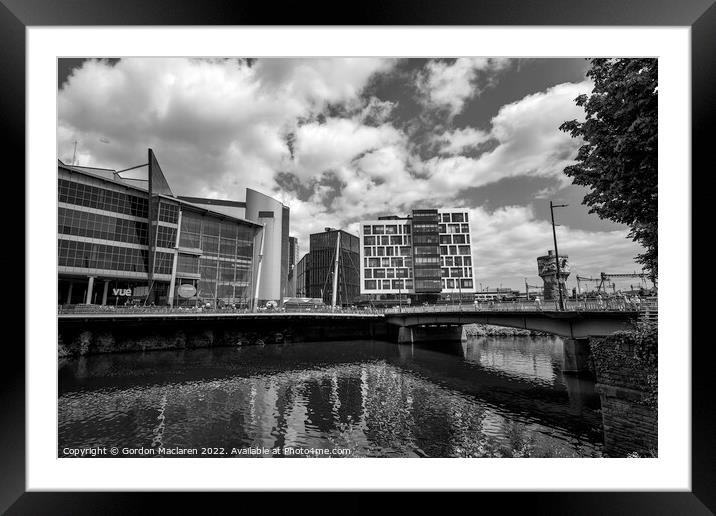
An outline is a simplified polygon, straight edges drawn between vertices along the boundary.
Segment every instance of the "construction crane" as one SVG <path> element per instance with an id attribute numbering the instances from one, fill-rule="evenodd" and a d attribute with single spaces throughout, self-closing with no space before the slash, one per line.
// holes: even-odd
<path id="1" fill-rule="evenodd" d="M 594 282 L 598 283 L 602 281 L 602 279 L 600 278 L 594 278 L 581 276 L 577 275 L 576 277 L 577 283 L 577 293 L 581 295 L 581 282 Z M 599 290 L 599 285 L 598 287 L 598 292 Z"/>
<path id="2" fill-rule="evenodd" d="M 530 288 L 533 288 L 538 293 L 541 291 L 543 291 L 543 287 L 541 286 L 528 285 L 526 278 L 525 279 L 526 294 L 526 298 L 529 302 L 530 297 L 529 296 Z"/>
<path id="3" fill-rule="evenodd" d="M 627 278 L 637 278 L 641 279 L 646 288 L 647 283 L 648 275 L 644 273 L 618 273 L 614 274 L 601 272 L 601 281 L 599 286 L 598 291 L 604 286 L 605 281 L 616 279 Z M 616 284 L 612 283 L 612 288 L 615 289 L 615 285 Z M 652 279 L 652 281 L 654 289 L 656 286 Z"/>

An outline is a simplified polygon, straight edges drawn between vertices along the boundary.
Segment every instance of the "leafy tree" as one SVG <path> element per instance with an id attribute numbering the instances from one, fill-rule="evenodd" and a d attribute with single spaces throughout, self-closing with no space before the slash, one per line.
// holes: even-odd
<path id="1" fill-rule="evenodd" d="M 657 183 L 657 106 L 658 100 L 657 59 L 590 59 L 590 68 L 586 74 L 594 81 L 594 88 L 590 95 L 582 94 L 575 99 L 577 105 L 584 108 L 586 115 L 584 123 L 574 120 L 563 123 L 560 129 L 584 140 L 578 152 L 575 164 L 565 168 L 565 173 L 573 179 L 573 183 L 591 188 L 582 203 L 590 207 L 590 213 L 630 226 L 629 237 L 643 245 L 645 252 L 635 257 L 655 280 L 658 272 L 657 227 Z"/>

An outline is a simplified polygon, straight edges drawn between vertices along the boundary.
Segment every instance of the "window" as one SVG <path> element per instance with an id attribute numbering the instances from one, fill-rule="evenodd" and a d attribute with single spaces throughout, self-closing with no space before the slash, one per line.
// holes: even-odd
<path id="1" fill-rule="evenodd" d="M 376 280 L 365 280 L 364 285 L 366 290 L 376 290 Z"/>
<path id="2" fill-rule="evenodd" d="M 365 268 L 364 273 L 365 278 L 372 278 L 372 269 L 366 269 Z"/>
<path id="3" fill-rule="evenodd" d="M 386 250 L 386 256 L 394 256 L 394 248 L 392 247 L 387 247 Z"/>
<path id="4" fill-rule="evenodd" d="M 398 268 L 400 269 L 396 269 L 396 277 L 399 278 L 405 278 L 409 277 L 408 273 L 408 269 L 402 268 Z"/>
<path id="5" fill-rule="evenodd" d="M 472 265 L 470 256 L 465 256 L 461 259 L 463 259 L 463 265 L 467 266 L 471 266 Z"/>
<path id="6" fill-rule="evenodd" d="M 442 222 L 450 222 L 450 214 L 448 213 L 443 213 L 442 216 Z"/>
<path id="7" fill-rule="evenodd" d="M 364 244 L 367 245 L 375 245 L 376 243 L 376 237 L 371 236 L 368 236 L 364 237 Z"/>
<path id="8" fill-rule="evenodd" d="M 387 269 L 386 270 L 386 277 L 389 278 L 394 278 L 395 276 L 395 269 L 391 268 Z"/>
<path id="9" fill-rule="evenodd" d="M 455 281 L 452 279 L 447 279 L 446 281 L 447 285 L 448 286 L 446 287 L 451 289 L 455 287 Z"/>
<path id="10" fill-rule="evenodd" d="M 377 269 L 374 269 L 373 272 L 373 277 L 376 278 L 385 278 L 385 269 L 381 268 Z"/>
<path id="11" fill-rule="evenodd" d="M 393 289 L 397 289 L 399 290 L 404 288 L 404 284 L 403 280 L 397 280 L 397 279 L 392 281 L 392 287 Z"/>
<path id="12" fill-rule="evenodd" d="M 452 222 L 464 222 L 464 214 L 462 213 L 451 213 L 452 217 L 451 218 Z"/>
<path id="13" fill-rule="evenodd" d="M 460 231 L 460 224 L 448 224 L 447 227 L 447 233 L 459 233 Z"/>
<path id="14" fill-rule="evenodd" d="M 364 256 L 372 256 L 372 248 L 370 247 L 364 247 Z"/>
<path id="15" fill-rule="evenodd" d="M 384 226 L 382 225 L 376 225 L 372 226 L 372 231 L 374 235 L 380 235 L 384 234 Z"/>
<path id="16" fill-rule="evenodd" d="M 440 244 L 450 244 L 452 243 L 450 235 L 440 235 Z"/>
<path id="17" fill-rule="evenodd" d="M 388 234 L 397 234 L 397 226 L 395 225 L 386 225 L 385 228 L 385 233 Z"/>
<path id="18" fill-rule="evenodd" d="M 371 233 L 371 226 L 367 225 L 363 226 L 363 234 L 366 235 L 370 235 Z"/>
<path id="19" fill-rule="evenodd" d="M 384 258 L 381 258 L 381 266 L 384 267 L 389 267 L 390 265 L 390 258 L 386 257 L 382 257 Z"/>
<path id="20" fill-rule="evenodd" d="M 459 254 L 464 255 L 469 255 L 470 253 L 470 246 L 466 245 L 460 245 L 459 248 Z"/>
<path id="21" fill-rule="evenodd" d="M 438 232 L 441 233 L 446 233 L 446 225 L 444 224 L 440 224 L 438 227 Z"/>
<path id="22" fill-rule="evenodd" d="M 367 258 L 369 267 L 380 267 L 380 258 Z"/>
<path id="23" fill-rule="evenodd" d="M 441 276 L 444 277 L 449 277 L 449 268 L 441 268 Z"/>
<path id="24" fill-rule="evenodd" d="M 445 265 L 448 266 L 453 266 L 454 264 L 453 257 L 451 256 L 447 256 L 443 259 L 445 260 Z"/>
<path id="25" fill-rule="evenodd" d="M 466 239 L 464 234 L 456 234 L 452 236 L 453 242 L 454 243 L 458 244 L 462 244 L 466 243 Z"/>
<path id="26" fill-rule="evenodd" d="M 464 233 L 469 233 L 469 225 L 467 224 L 461 224 L 461 232 Z"/>
<path id="27" fill-rule="evenodd" d="M 455 257 L 454 258 L 454 265 L 457 266 L 462 266 L 463 264 L 462 260 L 463 260 L 461 256 L 457 256 Z"/>
<path id="28" fill-rule="evenodd" d="M 391 236 L 390 239 L 390 244 L 393 245 L 400 245 L 403 243 L 403 239 L 402 236 L 398 235 L 396 236 Z"/>
<path id="29" fill-rule="evenodd" d="M 402 267 L 403 265 L 403 258 L 391 258 L 390 263 L 391 267 Z"/>
<path id="30" fill-rule="evenodd" d="M 471 279 L 460 279 L 462 288 L 473 288 L 473 280 Z"/>
<path id="31" fill-rule="evenodd" d="M 381 236 L 381 244 L 386 246 L 389 245 L 390 245 L 390 237 L 388 236 Z"/>
<path id="32" fill-rule="evenodd" d="M 444 245 L 440 246 L 440 254 L 443 255 L 447 255 L 448 253 L 448 246 Z"/>
<path id="33" fill-rule="evenodd" d="M 458 254 L 457 251 L 457 246 L 453 245 L 449 246 L 449 254 L 454 255 Z"/>
<path id="34" fill-rule="evenodd" d="M 384 256 L 385 254 L 385 248 L 383 247 L 377 247 L 376 250 L 376 256 Z"/>
<path id="35" fill-rule="evenodd" d="M 410 247 L 404 246 L 402 247 L 400 247 L 400 255 L 403 256 L 409 256 L 410 254 Z"/>
<path id="36" fill-rule="evenodd" d="M 383 289 L 388 290 L 386 289 L 390 289 L 391 280 L 382 280 Z"/>

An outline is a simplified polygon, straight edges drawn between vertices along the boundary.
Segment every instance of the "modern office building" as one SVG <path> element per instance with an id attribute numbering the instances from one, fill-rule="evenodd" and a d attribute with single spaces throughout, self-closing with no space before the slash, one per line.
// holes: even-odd
<path id="1" fill-rule="evenodd" d="M 357 302 L 360 297 L 359 271 L 360 255 L 360 243 L 358 237 L 345 231 L 326 227 L 324 232 L 311 234 L 309 238 L 309 253 L 307 284 L 308 297 L 315 298 L 322 298 L 325 304 L 333 304 L 333 285 L 336 284 L 336 305 L 345 305 Z M 338 273 L 337 281 L 334 281 L 334 272 L 337 267 Z"/>
<path id="2" fill-rule="evenodd" d="M 392 216 L 360 222 L 360 293 L 376 299 L 384 299 L 399 295 L 415 295 L 419 299 L 435 299 L 449 295 L 457 296 L 475 293 L 469 215 L 465 209 L 416 209 L 407 217 Z"/>
<path id="3" fill-rule="evenodd" d="M 296 297 L 296 265 L 298 261 L 298 239 L 295 237 L 289 237 L 288 242 L 289 247 L 288 256 L 288 273 L 286 291 L 286 297 Z"/>
<path id="4" fill-rule="evenodd" d="M 147 163 L 134 168 L 148 167 L 147 179 L 126 179 L 114 170 L 66 165 L 58 160 L 58 304 L 87 303 L 105 305 L 124 304 L 129 301 L 161 305 L 185 305 L 233 303 L 242 306 L 254 306 L 260 301 L 279 298 L 262 298 L 263 264 L 281 270 L 281 247 L 266 246 L 266 234 L 272 218 L 265 208 L 269 203 L 281 221 L 278 226 L 288 225 L 288 209 L 276 201 L 266 202 L 257 191 L 251 198 L 255 204 L 258 196 L 262 223 L 239 216 L 234 201 L 194 203 L 173 194 L 153 152 L 149 149 Z M 269 291 L 278 293 L 278 287 L 271 285 Z M 251 214 L 258 214 L 259 208 L 254 208 Z"/>
<path id="5" fill-rule="evenodd" d="M 306 253 L 298 262 L 295 269 L 295 276 L 296 282 L 295 286 L 296 290 L 295 296 L 301 298 L 309 297 L 309 289 L 308 289 L 310 274 L 310 253 Z"/>
<path id="6" fill-rule="evenodd" d="M 182 196 L 178 198 L 209 210 L 247 220 L 260 224 L 264 228 L 262 239 L 259 243 L 262 255 L 258 299 L 262 304 L 268 301 L 279 301 L 286 297 L 289 268 L 289 227 L 290 209 L 279 201 L 257 191 L 247 188 L 245 201 L 232 201 Z"/>

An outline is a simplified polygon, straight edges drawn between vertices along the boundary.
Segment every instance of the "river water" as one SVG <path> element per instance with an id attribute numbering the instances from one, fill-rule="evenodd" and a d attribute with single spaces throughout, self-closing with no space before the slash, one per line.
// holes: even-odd
<path id="1" fill-rule="evenodd" d="M 375 341 L 327 342 L 99 355 L 59 360 L 58 457 L 68 456 L 72 449 L 115 448 L 119 456 L 230 456 L 468 457 L 601 457 L 603 439 L 599 400 L 593 381 L 562 375 L 562 340 L 550 337 L 470 337 L 460 344 L 404 345 Z"/>

